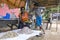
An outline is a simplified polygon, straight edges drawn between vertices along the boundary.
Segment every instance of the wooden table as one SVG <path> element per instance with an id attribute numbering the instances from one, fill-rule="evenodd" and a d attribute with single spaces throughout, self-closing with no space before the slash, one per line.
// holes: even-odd
<path id="1" fill-rule="evenodd" d="M 16 23 L 17 25 L 18 23 L 18 19 L 0 19 L 0 26 L 2 26 L 6 25 L 11 28 L 11 31 L 13 29 L 13 25 L 15 25 L 17 27 Z M 10 25 L 9 26 L 9 24 L 10 24 Z"/>

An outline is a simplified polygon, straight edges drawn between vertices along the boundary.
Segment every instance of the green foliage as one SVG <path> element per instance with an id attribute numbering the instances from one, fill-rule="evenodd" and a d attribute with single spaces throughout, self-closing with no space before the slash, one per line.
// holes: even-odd
<path id="1" fill-rule="evenodd" d="M 51 8 L 47 8 L 46 10 L 48 10 L 44 13 L 43 17 L 46 19 L 44 20 L 48 20 L 50 13 L 50 12 L 53 13 L 57 12 L 59 10 L 60 12 L 60 4 L 59 6 Z M 59 8 L 58 9 L 58 7 L 59 7 Z"/>
<path id="2" fill-rule="evenodd" d="M 48 20 L 50 14 L 50 10 L 47 10 L 44 14 L 43 17 L 46 19 L 44 20 Z"/>

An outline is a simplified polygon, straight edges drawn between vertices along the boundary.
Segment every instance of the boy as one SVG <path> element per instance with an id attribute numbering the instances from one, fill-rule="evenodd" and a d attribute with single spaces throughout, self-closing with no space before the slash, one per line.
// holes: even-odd
<path id="1" fill-rule="evenodd" d="M 36 26 L 40 28 L 41 31 L 42 29 L 43 33 L 44 35 L 45 33 L 45 32 L 43 28 L 42 27 L 42 21 L 41 10 L 39 7 L 39 4 L 38 6 L 39 3 L 35 3 L 34 6 L 35 10 L 36 22 Z"/>

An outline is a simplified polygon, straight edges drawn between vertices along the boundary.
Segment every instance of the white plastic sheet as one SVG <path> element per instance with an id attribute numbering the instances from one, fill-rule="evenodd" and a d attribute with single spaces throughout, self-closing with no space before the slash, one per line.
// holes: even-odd
<path id="1" fill-rule="evenodd" d="M 33 30 L 33 33 L 31 34 L 19 34 L 19 36 L 13 38 L 1 39 L 0 40 L 27 40 L 27 39 L 36 35 L 40 35 L 38 34 L 42 31 Z M 0 37 L 3 36 L 6 32 L 2 33 L 0 33 Z M 12 31 L 18 33 L 16 32 L 20 30 L 18 30 L 14 30 Z"/>

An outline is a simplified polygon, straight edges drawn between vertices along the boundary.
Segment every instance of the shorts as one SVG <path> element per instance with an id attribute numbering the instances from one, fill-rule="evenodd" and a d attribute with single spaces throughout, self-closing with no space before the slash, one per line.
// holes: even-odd
<path id="1" fill-rule="evenodd" d="M 42 26 L 41 21 L 37 22 L 36 21 L 36 26 L 39 26 L 40 28 L 41 24 Z"/>
<path id="2" fill-rule="evenodd" d="M 41 27 L 42 25 L 42 17 L 38 17 L 37 15 L 36 20 L 36 26 Z"/>

